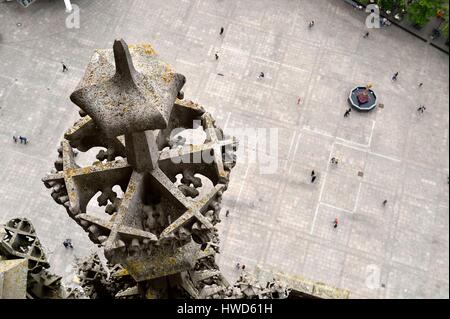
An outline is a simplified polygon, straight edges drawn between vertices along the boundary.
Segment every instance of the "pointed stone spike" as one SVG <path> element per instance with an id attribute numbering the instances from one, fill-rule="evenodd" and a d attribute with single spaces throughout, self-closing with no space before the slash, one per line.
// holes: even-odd
<path id="1" fill-rule="evenodd" d="M 128 46 L 124 40 L 120 39 L 121 40 L 115 40 L 113 48 L 116 68 L 116 73 L 119 74 L 122 79 L 126 81 L 128 80 L 134 82 L 135 76 L 137 72 L 134 67 L 131 56 Z"/>

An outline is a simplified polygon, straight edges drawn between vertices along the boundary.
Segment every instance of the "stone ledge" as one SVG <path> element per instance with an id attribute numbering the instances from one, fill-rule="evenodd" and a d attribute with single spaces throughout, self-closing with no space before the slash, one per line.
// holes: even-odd
<path id="1" fill-rule="evenodd" d="M 299 298 L 326 299 L 350 299 L 350 291 L 329 286 L 324 283 L 316 282 L 312 281 L 301 276 L 295 276 L 264 268 L 260 266 L 256 266 L 255 275 L 261 283 L 272 280 L 274 278 L 281 281 L 294 291 L 297 295 L 302 296 Z"/>

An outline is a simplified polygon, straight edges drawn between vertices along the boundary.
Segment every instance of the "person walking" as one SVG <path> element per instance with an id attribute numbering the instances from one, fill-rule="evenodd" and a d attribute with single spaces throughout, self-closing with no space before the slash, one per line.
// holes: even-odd
<path id="1" fill-rule="evenodd" d="M 392 79 L 393 81 L 397 81 L 399 73 L 400 72 L 396 72 L 393 76 Z"/>
<path id="2" fill-rule="evenodd" d="M 368 38 L 370 33 L 368 32 L 366 32 L 363 37 L 364 38 Z"/>
<path id="3" fill-rule="evenodd" d="M 386 200 L 383 201 L 383 206 L 385 207 L 386 206 L 388 201 Z"/>
<path id="4" fill-rule="evenodd" d="M 311 183 L 314 184 L 317 178 L 316 174 L 315 176 L 314 174 L 311 179 Z"/>
<path id="5" fill-rule="evenodd" d="M 314 28 L 315 22 L 313 19 L 309 24 L 309 25 L 310 30 L 313 26 Z"/>
<path id="6" fill-rule="evenodd" d="M 226 217 L 228 217 L 230 213 L 230 211 L 228 209 L 226 212 Z"/>
<path id="7" fill-rule="evenodd" d="M 218 60 L 219 58 L 219 57 L 218 53 L 215 53 L 215 59 Z"/>
<path id="8" fill-rule="evenodd" d="M 67 248 L 72 248 L 73 250 L 73 246 L 71 240 L 71 239 L 66 239 L 63 243 L 64 247 Z"/>
<path id="9" fill-rule="evenodd" d="M 417 110 L 419 114 L 424 114 L 424 112 L 426 109 L 426 107 L 422 105 L 423 106 L 420 106 Z"/>
<path id="10" fill-rule="evenodd" d="M 339 223 L 338 217 L 337 219 L 336 217 L 333 223 L 333 227 L 336 229 L 338 227 Z"/>
<path id="11" fill-rule="evenodd" d="M 223 35 L 224 33 L 224 27 L 221 27 L 220 31 L 220 35 Z"/>
<path id="12" fill-rule="evenodd" d="M 258 78 L 260 79 L 265 77 L 265 76 L 264 72 L 261 72 Z"/>
<path id="13" fill-rule="evenodd" d="M 422 88 L 423 87 L 423 83 L 421 83 L 423 82 L 419 83 L 419 88 Z"/>
<path id="14" fill-rule="evenodd" d="M 17 139 L 18 140 L 16 136 L 13 136 L 13 139 L 14 143 L 17 143 Z"/>
<path id="15" fill-rule="evenodd" d="M 345 111 L 344 116 L 345 118 L 349 116 L 352 110 L 350 107 L 347 111 L 346 109 L 346 113 Z"/>
<path id="16" fill-rule="evenodd" d="M 63 70 L 62 71 L 63 73 L 68 71 L 68 69 L 64 62 L 60 62 L 62 63 L 62 66 Z"/>

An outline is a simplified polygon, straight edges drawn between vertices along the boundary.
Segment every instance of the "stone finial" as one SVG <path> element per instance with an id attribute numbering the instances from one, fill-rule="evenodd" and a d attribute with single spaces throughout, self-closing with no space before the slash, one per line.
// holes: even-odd
<path id="1" fill-rule="evenodd" d="M 167 127 L 171 110 L 176 99 L 185 83 L 185 77 L 174 72 L 169 65 L 158 59 L 153 50 L 146 49 L 142 46 L 129 47 L 124 40 L 116 40 L 112 50 L 97 50 L 88 66 L 85 76 L 70 97 L 72 101 L 91 117 L 106 136 L 112 137 L 149 130 L 163 129 Z"/>

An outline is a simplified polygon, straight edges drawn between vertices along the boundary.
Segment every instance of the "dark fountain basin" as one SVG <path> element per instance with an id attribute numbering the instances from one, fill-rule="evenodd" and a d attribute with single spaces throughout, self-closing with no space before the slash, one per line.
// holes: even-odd
<path id="1" fill-rule="evenodd" d="M 365 87 L 355 87 L 351 92 L 349 98 L 349 102 L 352 107 L 360 111 L 365 111 L 367 112 L 373 110 L 377 105 L 377 97 L 374 91 Z"/>

